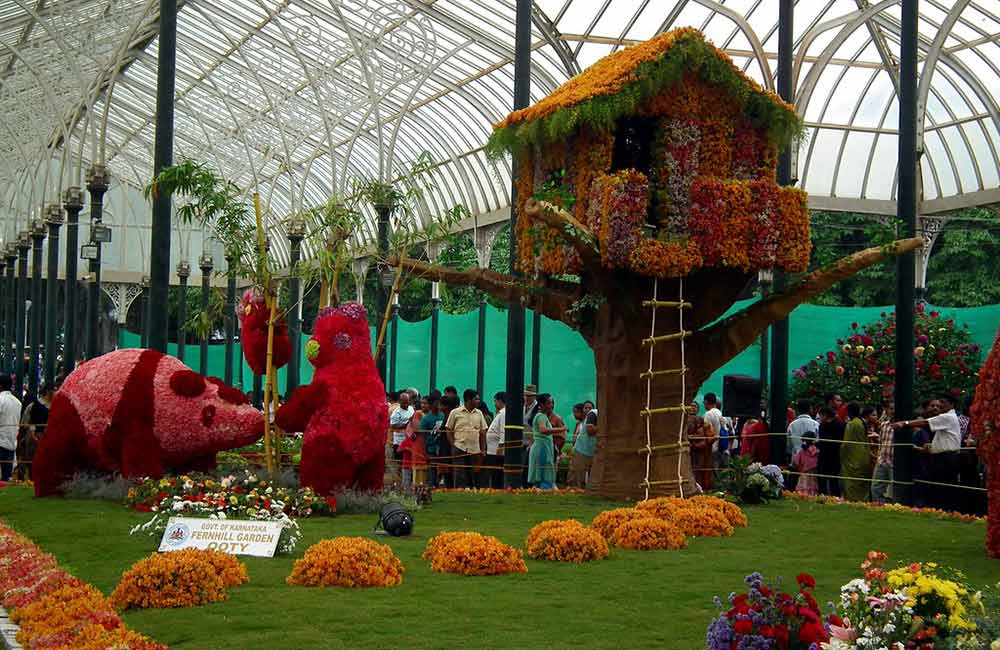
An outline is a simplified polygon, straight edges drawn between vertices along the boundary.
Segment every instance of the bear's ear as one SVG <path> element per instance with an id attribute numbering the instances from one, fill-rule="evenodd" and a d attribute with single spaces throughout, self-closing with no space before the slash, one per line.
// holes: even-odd
<path id="1" fill-rule="evenodd" d="M 185 397 L 196 397 L 202 394 L 206 388 L 206 384 L 205 380 L 200 374 L 188 369 L 175 371 L 171 376 L 169 382 L 172 391 L 176 394 Z"/>

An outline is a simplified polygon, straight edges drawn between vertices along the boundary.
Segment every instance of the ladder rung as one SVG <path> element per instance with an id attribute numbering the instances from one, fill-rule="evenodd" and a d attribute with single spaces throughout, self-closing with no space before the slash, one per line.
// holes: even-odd
<path id="1" fill-rule="evenodd" d="M 673 449 L 685 449 L 690 447 L 690 443 L 685 441 L 686 442 L 664 444 L 653 446 L 649 448 L 644 447 L 637 450 L 637 453 L 642 454 L 646 453 L 650 454 L 655 451 Z"/>
<path id="2" fill-rule="evenodd" d="M 672 480 L 650 481 L 645 481 L 639 484 L 640 487 L 659 485 L 671 485 L 683 483 L 683 480 L 673 479 Z"/>
<path id="3" fill-rule="evenodd" d="M 652 415 L 685 412 L 688 410 L 688 406 L 680 405 L 682 406 L 664 407 L 648 409 L 643 409 L 641 412 L 641 416 L 648 417 Z"/>
<path id="4" fill-rule="evenodd" d="M 651 307 L 655 308 L 659 307 L 670 308 L 676 308 L 683 309 L 692 307 L 691 302 L 680 301 L 646 300 L 642 303 L 644 307 Z"/>
<path id="5" fill-rule="evenodd" d="M 660 343 L 687 338 L 693 333 L 689 331 L 683 331 L 675 333 L 643 339 L 643 346 L 646 347 Z"/>
<path id="6" fill-rule="evenodd" d="M 685 374 L 688 370 L 685 366 L 685 368 L 667 370 L 651 371 L 642 372 L 639 379 L 647 379 L 659 376 L 670 376 L 674 375 Z"/>

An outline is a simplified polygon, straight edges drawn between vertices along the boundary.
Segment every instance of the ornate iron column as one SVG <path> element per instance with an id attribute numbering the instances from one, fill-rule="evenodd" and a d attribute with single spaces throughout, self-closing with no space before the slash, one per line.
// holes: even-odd
<path id="1" fill-rule="evenodd" d="M 202 274 L 201 285 L 201 307 L 203 315 L 207 314 L 209 306 L 211 275 L 214 265 L 212 256 L 204 253 L 199 260 L 199 266 Z M 203 375 L 207 375 L 208 371 L 208 338 L 211 333 L 205 333 L 200 342 L 199 367 L 199 372 Z"/>
<path id="2" fill-rule="evenodd" d="M 143 275 L 140 281 L 139 306 L 139 324 L 140 344 L 142 348 L 146 349 L 150 347 L 150 342 L 149 329 L 151 321 L 150 307 L 151 303 L 149 299 L 150 289 L 150 276 Z"/>
<path id="3" fill-rule="evenodd" d="M 16 372 L 15 395 L 19 397 L 23 396 L 24 388 L 24 379 L 28 369 L 25 360 L 26 316 L 26 301 L 28 297 L 28 252 L 31 247 L 31 239 L 29 231 L 25 231 L 20 234 L 17 244 L 18 260 L 18 275 L 16 292 L 15 357 L 15 363 L 14 367 Z"/>
<path id="4" fill-rule="evenodd" d="M 183 362 L 185 357 L 186 339 L 186 333 L 185 325 L 187 321 L 187 297 L 188 279 L 190 275 L 190 264 L 186 261 L 182 261 L 178 263 L 176 271 L 180 282 L 180 297 L 178 303 L 177 328 L 177 356 L 179 360 Z"/>
<path id="5" fill-rule="evenodd" d="M 236 333 L 236 274 L 234 268 L 234 259 L 230 256 L 226 256 L 227 266 L 227 286 L 224 321 L 225 325 L 225 362 L 224 381 L 228 386 L 233 386 L 234 344 Z"/>
<path id="6" fill-rule="evenodd" d="M 103 213 L 103 200 L 110 184 L 110 175 L 106 167 L 101 164 L 95 164 L 88 170 L 87 179 L 87 186 L 91 199 L 91 221 L 90 244 L 94 249 L 95 254 L 89 261 L 89 269 L 91 276 L 88 288 L 88 298 L 86 327 L 87 331 L 86 353 L 87 359 L 100 355 L 99 342 L 100 322 L 102 318 L 100 289 L 101 275 L 101 242 L 96 239 L 95 228 L 102 225 Z"/>
<path id="7" fill-rule="evenodd" d="M 0 256 L 0 369 L 7 370 L 8 345 L 8 338 L 9 330 L 7 320 L 7 308 L 8 284 L 4 273 L 7 267 L 7 263 L 5 259 Z"/>
<path id="8" fill-rule="evenodd" d="M 289 337 L 291 345 L 290 356 L 286 378 L 286 395 L 290 395 L 293 390 L 300 385 L 301 345 L 301 323 L 300 282 L 297 275 L 299 262 L 301 255 L 301 245 L 306 233 L 306 221 L 298 216 L 291 219 L 288 225 L 287 235 L 290 246 L 290 261 L 288 286 L 292 305 L 288 318 Z"/>
<path id="9" fill-rule="evenodd" d="M 387 204 L 374 205 L 378 218 L 377 253 L 376 257 L 377 261 L 376 270 L 380 280 L 382 280 L 383 273 L 386 269 L 385 263 L 388 253 L 390 219 L 395 206 Z M 386 287 L 384 281 L 380 281 L 377 285 L 377 299 L 376 310 L 378 322 L 384 317 L 389 297 L 390 287 Z M 387 392 L 393 389 L 387 382 L 389 378 L 387 374 L 387 354 L 383 353 L 378 355 L 377 366 L 379 374 L 386 386 Z"/>
<path id="10" fill-rule="evenodd" d="M 54 204 L 49 206 L 47 213 L 48 239 L 46 291 L 44 336 L 45 346 L 45 358 L 44 373 L 45 383 L 50 386 L 54 385 L 55 377 L 57 372 L 58 344 L 57 310 L 58 304 L 58 288 L 59 230 L 63 222 L 63 210 L 61 206 Z"/>
<path id="11" fill-rule="evenodd" d="M 30 394 L 37 395 L 39 379 L 39 367 L 41 348 L 43 339 L 43 312 L 42 308 L 43 296 L 42 279 L 43 265 L 43 244 L 47 229 L 43 219 L 36 219 L 31 226 L 32 254 L 31 307 L 29 317 L 30 326 L 29 333 L 30 358 L 28 380 L 28 389 Z"/>
<path id="12" fill-rule="evenodd" d="M 6 261 L 6 285 L 7 289 L 3 307 L 6 335 L 4 343 L 4 358 L 5 362 L 4 369 L 8 372 L 17 372 L 18 367 L 15 354 L 17 293 L 17 281 L 15 275 L 16 262 L 18 254 L 16 242 L 9 242 L 4 249 L 4 257 Z"/>
<path id="13" fill-rule="evenodd" d="M 78 347 L 77 335 L 78 261 L 78 223 L 79 215 L 84 206 L 84 195 L 82 189 L 74 186 L 66 189 L 63 198 L 63 206 L 66 212 L 66 228 L 65 292 L 63 359 L 63 369 L 67 375 L 74 369 Z"/>

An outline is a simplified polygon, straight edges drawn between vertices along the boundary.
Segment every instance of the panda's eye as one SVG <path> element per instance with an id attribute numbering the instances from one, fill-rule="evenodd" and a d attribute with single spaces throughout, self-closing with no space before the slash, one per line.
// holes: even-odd
<path id="1" fill-rule="evenodd" d="M 346 349 L 350 349 L 352 345 L 352 341 L 350 335 L 346 333 L 342 332 L 335 335 L 333 340 L 334 346 L 338 349 L 344 350 Z"/>

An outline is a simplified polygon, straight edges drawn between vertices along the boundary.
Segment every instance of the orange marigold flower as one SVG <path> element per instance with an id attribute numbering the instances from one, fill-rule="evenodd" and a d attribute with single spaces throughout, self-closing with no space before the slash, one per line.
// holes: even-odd
<path id="1" fill-rule="evenodd" d="M 404 566 L 388 545 L 357 537 L 340 537 L 321 541 L 309 548 L 302 559 L 296 561 L 292 572 L 286 579 L 287 584 L 314 587 L 320 586 L 361 587 L 383 587 L 398 586 L 403 581 Z"/>
<path id="2" fill-rule="evenodd" d="M 625 522 L 617 528 L 612 541 L 617 547 L 635 550 L 674 550 L 686 547 L 685 535 L 676 525 L 658 518 L 646 517 L 633 519 Z"/>
<path id="3" fill-rule="evenodd" d="M 697 495 L 690 498 L 690 501 L 714 509 L 719 510 L 729 523 L 734 527 L 744 527 L 748 526 L 748 521 L 746 516 L 740 507 L 736 504 L 717 497 L 706 495 Z"/>
<path id="4" fill-rule="evenodd" d="M 604 537 L 594 529 L 586 527 L 576 520 L 568 520 L 562 521 L 555 520 L 544 522 L 534 527 L 529 534 L 526 543 L 527 554 L 532 558 L 577 563 L 606 558 L 609 553 L 608 545 Z"/>
<path id="5" fill-rule="evenodd" d="M 657 518 L 669 521 L 673 520 L 679 508 L 690 507 L 691 503 L 683 498 L 675 497 L 660 497 L 657 498 L 641 501 L 636 504 L 636 509 L 647 512 Z"/>
<path id="6" fill-rule="evenodd" d="M 606 540 L 612 540 L 617 528 L 624 523 L 635 519 L 656 517 L 651 511 L 634 508 L 617 508 L 611 510 L 605 511 L 597 515 L 592 521 L 591 526 L 601 534 Z"/>
<path id="7" fill-rule="evenodd" d="M 509 573 L 525 573 L 527 569 L 520 550 L 505 544 L 495 537 L 487 536 L 472 532 L 445 532 L 437 535 L 429 541 L 421 558 L 430 560 L 433 571 L 472 575 L 495 575 Z"/>
<path id="8" fill-rule="evenodd" d="M 228 596 L 225 591 L 226 585 L 235 586 L 247 582 L 246 569 L 238 560 L 221 552 L 195 549 L 185 549 L 162 554 L 156 553 L 136 563 L 124 573 L 110 600 L 120 609 L 139 608 L 162 608 L 187 607 L 226 600 Z"/>
<path id="9" fill-rule="evenodd" d="M 693 504 L 688 507 L 678 509 L 674 518 L 674 522 L 687 536 L 700 537 L 714 537 L 731 536 L 734 531 L 733 527 L 726 518 L 719 510 Z"/>

